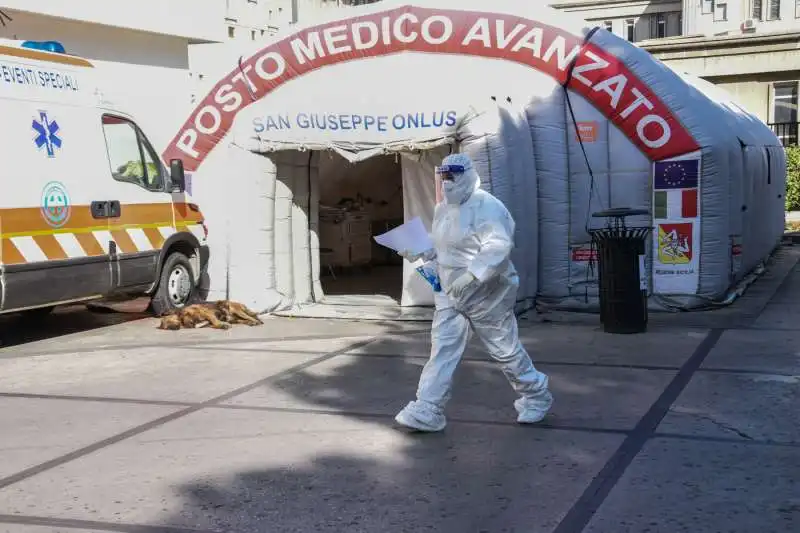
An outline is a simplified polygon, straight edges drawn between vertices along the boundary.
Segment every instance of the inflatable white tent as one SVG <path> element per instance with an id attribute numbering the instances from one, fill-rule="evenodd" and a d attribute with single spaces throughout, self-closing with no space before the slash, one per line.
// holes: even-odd
<path id="1" fill-rule="evenodd" d="M 326 266 L 344 241 L 344 263 L 367 250 L 377 222 L 401 222 L 419 215 L 429 228 L 436 197 L 432 168 L 450 151 L 468 152 L 477 164 L 483 187 L 505 202 L 517 221 L 515 263 L 521 274 L 520 305 L 539 303 L 565 308 L 586 308 L 597 304 L 596 268 L 588 228 L 603 223 L 590 214 L 613 207 L 645 208 L 651 215 L 631 218 L 627 223 L 652 228 L 646 264 L 652 307 L 692 309 L 728 300 L 734 287 L 769 255 L 782 236 L 785 154 L 773 132 L 711 84 L 671 70 L 642 49 L 588 23 L 543 6 L 500 0 L 487 4 L 478 0 L 388 1 L 334 12 L 332 19 L 295 26 L 262 49 L 229 62 L 225 74 L 199 105 L 163 154 L 165 161 L 179 157 L 192 175 L 192 193 L 206 215 L 210 229 L 212 297 L 229 297 L 270 312 L 326 300 L 327 285 L 337 283 L 335 294 L 369 294 L 377 286 L 403 307 L 431 305 L 432 291 L 409 264 L 379 269 L 384 277 L 369 281 L 370 271 L 346 282 L 328 275 Z"/>

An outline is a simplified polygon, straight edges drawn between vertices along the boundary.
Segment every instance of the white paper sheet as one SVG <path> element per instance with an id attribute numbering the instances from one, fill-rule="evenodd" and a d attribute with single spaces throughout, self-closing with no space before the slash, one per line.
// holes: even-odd
<path id="1" fill-rule="evenodd" d="M 433 244 L 424 226 L 422 221 L 418 216 L 411 220 L 383 234 L 375 236 L 374 239 L 380 244 L 397 252 L 409 251 L 416 254 L 421 253 L 433 248 Z"/>

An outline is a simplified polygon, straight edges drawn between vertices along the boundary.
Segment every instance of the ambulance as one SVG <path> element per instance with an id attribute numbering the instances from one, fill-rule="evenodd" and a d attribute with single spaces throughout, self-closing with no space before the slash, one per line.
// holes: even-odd
<path id="1" fill-rule="evenodd" d="M 111 297 L 150 296 L 152 311 L 159 315 L 202 298 L 200 285 L 208 262 L 207 230 L 201 210 L 188 198 L 182 160 L 171 160 L 169 171 L 133 117 L 106 105 L 96 82 L 95 67 L 87 60 L 67 54 L 59 42 L 0 40 L 0 114 L 2 166 L 0 189 L 0 314 L 24 311 L 42 315 L 57 306 Z"/>

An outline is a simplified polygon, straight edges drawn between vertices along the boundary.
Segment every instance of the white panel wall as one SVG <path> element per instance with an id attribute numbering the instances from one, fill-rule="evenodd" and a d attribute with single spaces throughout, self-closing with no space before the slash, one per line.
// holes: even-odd
<path id="1" fill-rule="evenodd" d="M 522 109 L 505 102 L 499 102 L 495 109 L 488 109 L 478 121 L 469 124 L 469 128 L 459 132 L 460 151 L 470 155 L 481 178 L 482 188 L 503 202 L 515 221 L 515 246 L 511 258 L 519 274 L 520 286 L 517 297 L 518 301 L 532 300 L 537 290 L 538 261 L 537 202 L 537 166 L 534 159 L 532 138 Z"/>
<path id="2" fill-rule="evenodd" d="M 532 98 L 527 108 L 527 114 L 534 150 L 534 157 L 538 180 L 538 197 L 539 221 L 538 228 L 539 256 L 538 277 L 539 297 L 545 300 L 556 299 L 565 296 L 565 281 L 568 277 L 570 262 L 568 213 L 569 215 L 569 174 L 566 125 L 564 118 L 567 112 L 564 92 L 553 82 L 550 91 L 542 90 Z"/>
<path id="3" fill-rule="evenodd" d="M 134 2 L 126 0 L 3 0 L 2 7 L 67 20 L 181 37 L 192 40 L 220 40 L 223 36 L 223 27 L 221 23 L 224 16 L 225 0 L 203 0 L 202 9 L 198 9 L 198 0 L 138 0 Z"/>

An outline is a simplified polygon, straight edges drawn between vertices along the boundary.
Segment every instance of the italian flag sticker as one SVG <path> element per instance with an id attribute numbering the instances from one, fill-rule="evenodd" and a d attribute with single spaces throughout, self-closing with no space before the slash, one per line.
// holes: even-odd
<path id="1" fill-rule="evenodd" d="M 654 218 L 663 219 L 697 218 L 698 214 L 698 188 L 688 189 L 656 190 L 654 196 Z"/>

